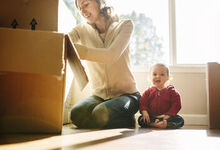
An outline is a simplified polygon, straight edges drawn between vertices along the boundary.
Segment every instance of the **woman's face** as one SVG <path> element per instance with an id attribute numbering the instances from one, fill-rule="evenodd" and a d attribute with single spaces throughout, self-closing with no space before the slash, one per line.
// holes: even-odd
<path id="1" fill-rule="evenodd" d="M 88 23 L 92 24 L 96 22 L 98 19 L 100 15 L 100 8 L 98 3 L 94 0 L 77 0 L 77 6 L 79 9 L 82 16 L 86 19 Z"/>

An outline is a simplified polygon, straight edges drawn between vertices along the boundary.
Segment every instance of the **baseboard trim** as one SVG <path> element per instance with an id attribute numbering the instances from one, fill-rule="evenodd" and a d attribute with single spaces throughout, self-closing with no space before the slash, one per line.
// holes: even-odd
<path id="1" fill-rule="evenodd" d="M 206 114 L 180 114 L 184 119 L 184 124 L 187 125 L 208 125 L 208 115 Z"/>
<path id="2" fill-rule="evenodd" d="M 184 124 L 187 125 L 208 125 L 208 115 L 206 114 L 178 114 L 184 118 Z M 135 116 L 136 120 L 140 115 L 139 113 L 136 113 Z"/>
<path id="3" fill-rule="evenodd" d="M 208 115 L 206 114 L 178 114 L 184 118 L 184 125 L 207 125 L 208 127 Z M 71 123 L 70 119 L 69 118 L 69 113 L 65 112 L 67 113 L 64 113 L 64 121 L 63 119 L 64 124 L 67 123 Z M 137 113 L 135 115 L 136 121 L 140 115 L 141 114 Z"/>

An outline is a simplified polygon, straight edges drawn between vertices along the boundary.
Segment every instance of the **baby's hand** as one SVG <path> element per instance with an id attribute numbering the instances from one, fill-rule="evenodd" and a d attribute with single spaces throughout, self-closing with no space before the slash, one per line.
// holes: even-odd
<path id="1" fill-rule="evenodd" d="M 142 119 L 145 123 L 146 121 L 148 125 L 150 122 L 150 118 L 148 112 L 144 110 L 143 112 L 142 110 Z"/>
<path id="2" fill-rule="evenodd" d="M 164 115 L 163 119 L 166 120 L 170 118 L 170 115 Z"/>
<path id="3" fill-rule="evenodd" d="M 159 115 L 157 116 L 155 117 L 157 118 L 164 118 L 165 115 Z"/>

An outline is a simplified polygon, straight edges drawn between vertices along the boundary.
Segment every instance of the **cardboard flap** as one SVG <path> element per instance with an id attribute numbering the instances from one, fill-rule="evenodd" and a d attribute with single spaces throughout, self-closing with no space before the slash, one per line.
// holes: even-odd
<path id="1" fill-rule="evenodd" d="M 220 110 L 220 90 L 220 64 L 219 64 L 215 62 L 209 62 L 207 65 L 207 95 L 208 103 L 209 121 L 209 127 L 213 129 L 220 129 L 220 120 L 215 118 L 219 118 Z"/>
<path id="2" fill-rule="evenodd" d="M 74 45 L 69 38 L 69 36 L 68 35 L 64 36 L 66 37 L 67 45 L 67 58 L 71 68 L 77 81 L 81 91 L 82 91 L 87 84 L 88 82 L 88 78 L 84 68 L 82 65 L 77 53 L 76 49 L 75 49 Z"/>

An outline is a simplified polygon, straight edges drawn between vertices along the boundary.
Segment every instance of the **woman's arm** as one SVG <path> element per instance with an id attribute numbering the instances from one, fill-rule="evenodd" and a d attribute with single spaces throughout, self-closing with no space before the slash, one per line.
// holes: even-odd
<path id="1" fill-rule="evenodd" d="M 69 36 L 70 41 L 73 43 L 77 43 L 80 39 L 79 33 L 78 32 L 76 28 L 77 28 L 77 26 L 75 27 L 70 31 L 72 32 L 69 32 L 67 36 Z"/>
<path id="2" fill-rule="evenodd" d="M 127 47 L 129 43 L 130 38 L 133 31 L 133 24 L 130 20 L 126 20 L 125 23 L 124 21 L 119 32 L 116 36 L 114 40 L 108 48 L 96 48 L 88 47 L 78 44 L 74 44 L 76 48 L 81 59 L 89 60 L 90 61 L 94 61 L 102 63 L 111 63 L 119 59 L 119 58 Z M 72 37 L 71 38 L 72 40 Z"/>

